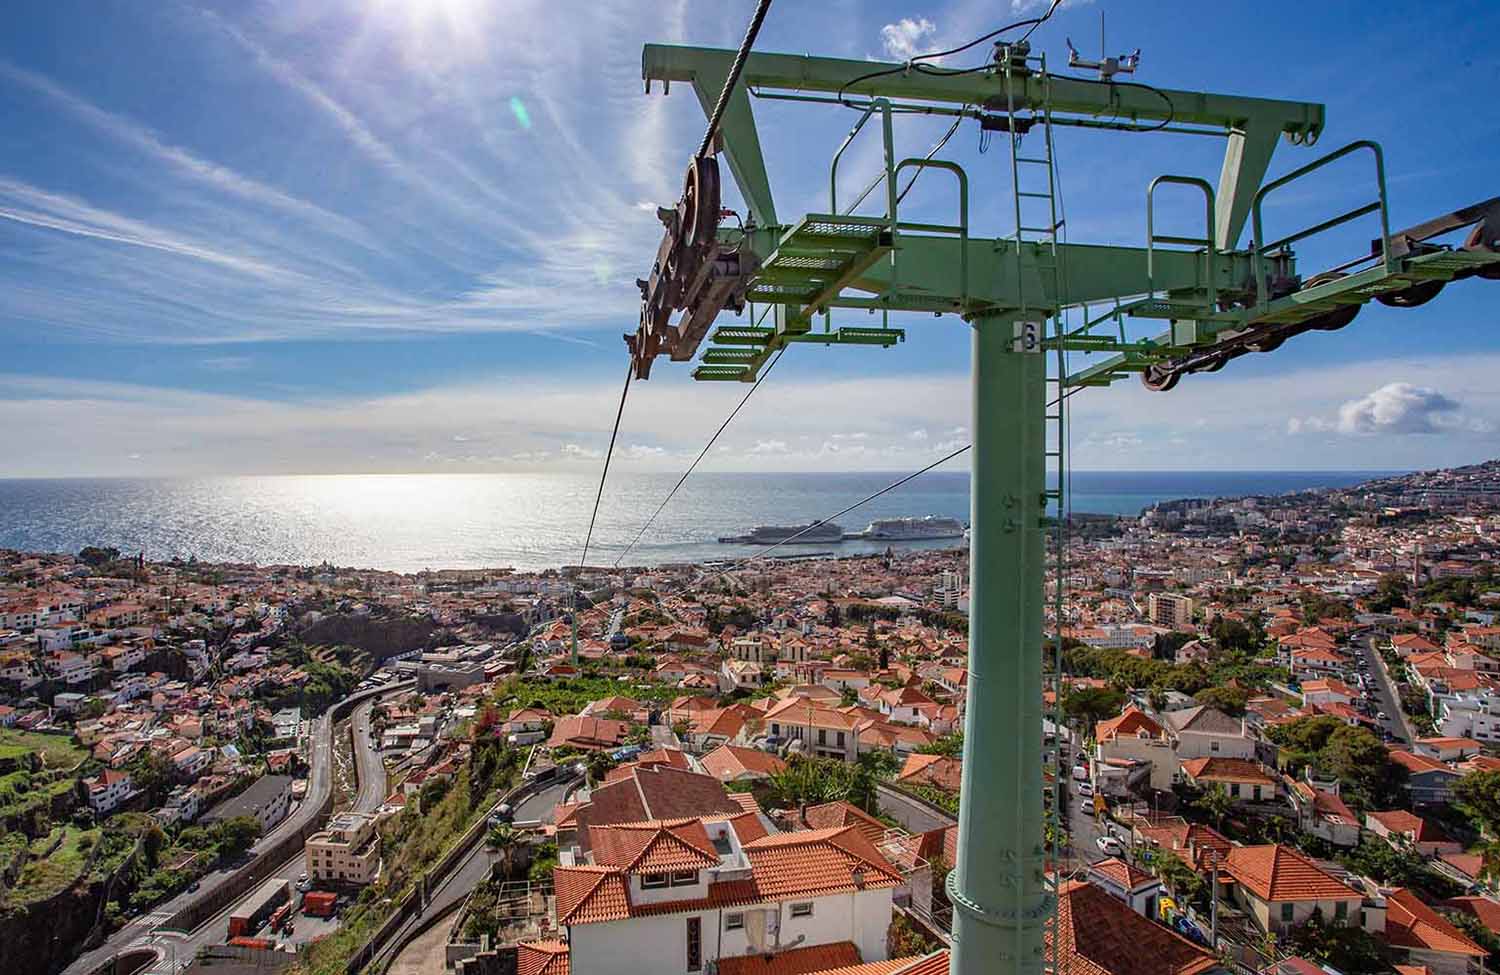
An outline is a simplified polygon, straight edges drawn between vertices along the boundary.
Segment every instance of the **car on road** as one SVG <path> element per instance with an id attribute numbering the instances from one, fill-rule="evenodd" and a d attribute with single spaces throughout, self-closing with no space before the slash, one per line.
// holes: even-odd
<path id="1" fill-rule="evenodd" d="M 195 880 L 187 886 L 187 892 L 195 892 L 200 889 L 201 885 L 199 881 Z"/>
<path id="2" fill-rule="evenodd" d="M 1089 781 L 1081 781 L 1077 783 L 1076 790 L 1077 794 L 1081 797 L 1088 798 L 1094 796 L 1094 787 Z"/>
<path id="3" fill-rule="evenodd" d="M 1072 778 L 1076 781 L 1087 781 L 1090 777 L 1088 768 L 1084 765 L 1075 765 L 1072 769 Z"/>
<path id="4" fill-rule="evenodd" d="M 1103 852 L 1112 856 L 1119 856 L 1123 854 L 1124 850 L 1122 843 L 1116 838 L 1112 836 L 1101 836 L 1096 839 L 1096 846 Z"/>
<path id="5" fill-rule="evenodd" d="M 1383 711 L 1377 711 L 1376 716 L 1377 720 L 1382 721 L 1382 722 L 1388 720 L 1387 714 Z"/>

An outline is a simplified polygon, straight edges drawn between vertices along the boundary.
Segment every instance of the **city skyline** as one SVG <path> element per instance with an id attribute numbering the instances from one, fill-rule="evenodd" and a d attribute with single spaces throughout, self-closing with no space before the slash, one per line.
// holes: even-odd
<path id="1" fill-rule="evenodd" d="M 702 133 L 702 111 L 686 92 L 640 94 L 639 44 L 653 40 L 733 46 L 743 29 L 743 10 L 610 3 L 561 32 L 548 5 L 451 0 L 422 6 L 351 0 L 308 11 L 291 4 L 161 6 L 148 12 L 65 3 L 26 10 L 0 45 L 0 100 L 13 120 L 0 179 L 0 346 L 0 445 L 15 476 L 590 470 L 603 452 L 637 300 L 634 283 L 657 246 L 655 206 L 675 200 L 683 158 Z M 1075 398 L 1073 463 L 1091 469 L 1413 469 L 1481 461 L 1498 453 L 1500 341 L 1486 331 L 1485 282 L 1461 282 L 1427 309 L 1368 307 L 1348 330 L 1299 337 L 1273 356 L 1251 356 L 1163 395 L 1131 385 Z M 1261 10 L 1067 3 L 1035 39 L 1057 61 L 1069 36 L 1091 54 L 1105 8 L 1110 46 L 1144 49 L 1139 81 L 1326 101 L 1325 148 L 1367 136 L 1384 141 L 1394 227 L 1494 194 L 1487 154 L 1497 121 L 1465 111 L 1464 87 L 1493 75 L 1497 56 L 1481 43 L 1497 13 L 1477 3 L 1402 13 L 1337 3 L 1282 17 Z M 727 432 L 705 470 L 915 469 L 968 439 L 968 329 L 952 316 L 904 321 L 909 340 L 894 350 L 793 350 Z M 1140 244 L 1146 181 L 1166 170 L 1216 175 L 1218 144 L 1195 138 L 1065 135 L 1058 148 L 1071 239 Z M 770 16 L 757 49 L 799 51 L 813 35 L 829 54 L 896 59 L 966 41 L 994 26 L 994 4 L 957 3 L 790 6 Z M 684 369 L 662 369 L 630 393 L 618 456 L 622 469 L 681 471 L 744 390 L 690 382 Z M 757 103 L 774 177 L 788 213 L 821 208 L 826 162 L 850 121 L 836 107 L 806 111 Z M 1363 172 L 1267 214 L 1298 227 L 1364 199 Z M 997 190 L 996 161 L 967 133 L 946 151 Z M 899 133 L 902 151 L 924 152 L 944 126 L 918 122 Z M 1366 66 L 1399 61 L 1422 85 L 1379 85 Z M 951 203 L 935 182 L 913 193 L 913 207 L 940 216 Z M 1003 200 L 975 200 L 975 223 L 999 230 Z M 1312 158 L 1305 149 L 1280 146 L 1273 175 Z M 1162 217 L 1191 227 L 1192 207 L 1172 200 Z M 1327 260 L 1311 245 L 1309 270 L 1342 258 L 1361 227 Z M 872 147 L 855 147 L 849 169 L 873 166 Z M 1037 3 L 1015 0 L 997 13 L 1025 17 Z M 1354 39 L 1339 28 L 1354 16 L 1369 29 Z M 1216 64 L 1198 56 L 1212 35 Z"/>

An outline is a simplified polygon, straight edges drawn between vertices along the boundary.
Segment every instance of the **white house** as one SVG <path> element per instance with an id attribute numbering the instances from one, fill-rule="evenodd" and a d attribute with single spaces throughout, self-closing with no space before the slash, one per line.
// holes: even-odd
<path id="1" fill-rule="evenodd" d="M 749 815 L 663 821 L 590 828 L 592 864 L 561 865 L 554 871 L 557 922 L 567 928 L 572 971 L 635 975 L 702 972 L 726 959 L 820 945 L 840 945 L 866 962 L 885 960 L 893 890 L 903 882 L 900 873 L 855 826 L 767 835 L 757 816 Z"/>
<path id="2" fill-rule="evenodd" d="M 134 792 L 130 774 L 126 771 L 106 769 L 97 776 L 83 779 L 83 785 L 87 792 L 87 799 L 90 807 L 98 816 L 104 816 L 111 812 Z"/>
<path id="3" fill-rule="evenodd" d="M 1245 719 L 1232 717 L 1212 707 L 1200 706 L 1167 713 L 1165 717 L 1179 762 L 1206 757 L 1253 759 L 1256 754 L 1256 740 L 1248 731 Z"/>

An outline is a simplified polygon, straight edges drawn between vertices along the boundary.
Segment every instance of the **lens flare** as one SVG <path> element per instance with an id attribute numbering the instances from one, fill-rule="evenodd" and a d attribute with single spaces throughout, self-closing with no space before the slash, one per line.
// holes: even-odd
<path id="1" fill-rule="evenodd" d="M 529 130 L 532 124 L 528 111 L 525 104 L 519 96 L 512 96 L 509 101 L 509 107 L 520 125 L 525 129 Z"/>

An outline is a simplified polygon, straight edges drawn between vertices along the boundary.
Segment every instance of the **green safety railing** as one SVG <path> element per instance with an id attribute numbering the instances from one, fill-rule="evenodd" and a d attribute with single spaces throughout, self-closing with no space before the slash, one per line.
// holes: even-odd
<path id="1" fill-rule="evenodd" d="M 1265 184 L 1257 191 L 1252 200 L 1253 261 L 1255 270 L 1258 305 L 1263 311 L 1269 303 L 1265 254 L 1271 251 L 1322 232 L 1367 214 L 1379 211 L 1381 224 L 1381 261 L 1387 273 L 1394 270 L 1391 252 L 1385 174 L 1382 149 L 1372 140 L 1358 140 Z M 1270 192 L 1361 149 L 1367 149 L 1374 155 L 1378 193 L 1377 199 L 1305 229 L 1268 243 L 1263 242 L 1262 202 Z"/>
<path id="2" fill-rule="evenodd" d="M 1215 197 L 1212 185 L 1203 178 L 1167 174 L 1154 178 L 1148 186 L 1146 198 L 1146 254 L 1148 289 L 1155 294 L 1155 247 L 1157 243 L 1184 245 L 1203 248 L 1205 253 L 1205 278 L 1207 294 L 1207 304 L 1210 309 L 1215 307 L 1217 298 L 1213 261 L 1215 250 L 1213 239 L 1215 215 Z M 1206 203 L 1206 223 L 1205 237 L 1197 238 L 1174 235 L 1156 235 L 1154 228 L 1154 192 L 1160 184 L 1183 185 L 1200 189 L 1204 195 Z"/>

